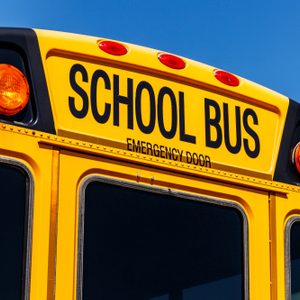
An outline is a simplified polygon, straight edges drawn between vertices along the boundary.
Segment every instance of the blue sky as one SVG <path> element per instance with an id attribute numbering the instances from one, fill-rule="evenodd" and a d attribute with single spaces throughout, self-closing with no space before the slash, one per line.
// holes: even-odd
<path id="1" fill-rule="evenodd" d="M 268 87 L 286 95 L 300 102 L 300 34 L 300 0 L 239 0 L 193 0 L 189 1 L 171 0 L 160 1 L 156 0 L 121 0 L 117 1 L 111 0 L 54 0 L 50 1 L 22 0 L 10 0 L 1 2 L 1 11 L 0 26 L 19 27 L 29 27 L 58 30 L 86 34 L 115 39 L 127 42 L 138 44 L 173 53 L 212 65 L 232 72 Z"/>

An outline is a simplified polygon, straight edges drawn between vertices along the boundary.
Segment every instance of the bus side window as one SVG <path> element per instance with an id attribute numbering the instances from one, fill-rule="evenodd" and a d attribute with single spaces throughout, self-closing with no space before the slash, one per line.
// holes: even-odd
<path id="1" fill-rule="evenodd" d="M 9 162 L 7 164 L 0 161 L 0 188 L 1 194 L 0 198 L 1 204 L 0 231 L 0 238 L 1 242 L 0 253 L 1 260 L 0 277 L 0 299 L 25 299 L 24 294 L 28 292 L 28 277 L 26 264 L 29 264 L 27 250 L 29 234 L 28 221 L 28 216 L 30 208 L 30 193 L 29 191 L 31 183 L 29 179 L 29 175 L 20 167 Z"/>
<path id="2" fill-rule="evenodd" d="M 293 221 L 291 226 L 290 229 L 290 289 L 291 295 L 289 299 L 296 300 L 300 300 L 300 283 L 299 285 L 300 279 L 300 219 L 298 218 Z"/>

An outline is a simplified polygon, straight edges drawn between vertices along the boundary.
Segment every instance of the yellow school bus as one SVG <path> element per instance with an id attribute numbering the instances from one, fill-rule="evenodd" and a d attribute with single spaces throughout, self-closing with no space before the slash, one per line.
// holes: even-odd
<path id="1" fill-rule="evenodd" d="M 199 300 L 237 300 L 300 299 L 300 105 L 286 97 L 231 73 L 165 52 L 102 38 L 40 30 L 2 28 L 0 32 L 0 159 L 1 208 L 0 229 L 2 262 L 0 270 L 1 285 L 0 298 L 11 300 Z"/>

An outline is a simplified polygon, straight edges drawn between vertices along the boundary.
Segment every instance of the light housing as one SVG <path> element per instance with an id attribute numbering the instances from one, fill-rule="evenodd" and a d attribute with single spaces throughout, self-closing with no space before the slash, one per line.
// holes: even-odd
<path id="1" fill-rule="evenodd" d="M 228 72 L 220 70 L 215 70 L 214 73 L 215 78 L 224 84 L 225 84 L 229 86 L 235 87 L 239 86 L 240 82 L 240 80 L 234 75 Z"/>
<path id="2" fill-rule="evenodd" d="M 23 109 L 27 104 L 29 100 L 30 90 L 28 82 L 26 78 L 22 72 L 14 66 L 7 64 L 0 64 L 0 114 L 7 116 L 15 115 Z"/>
<path id="3" fill-rule="evenodd" d="M 300 141 L 294 148 L 292 152 L 292 162 L 295 166 L 298 173 L 300 174 Z"/>
<path id="4" fill-rule="evenodd" d="M 128 50 L 123 44 L 116 42 L 107 40 L 103 40 L 103 41 L 98 42 L 98 47 L 103 51 L 109 54 L 117 56 L 121 56 L 127 54 Z"/>
<path id="5" fill-rule="evenodd" d="M 186 64 L 184 60 L 181 58 L 177 56 L 171 54 L 165 53 L 159 53 L 158 56 L 159 61 L 163 64 L 173 69 L 181 69 L 185 68 Z"/>

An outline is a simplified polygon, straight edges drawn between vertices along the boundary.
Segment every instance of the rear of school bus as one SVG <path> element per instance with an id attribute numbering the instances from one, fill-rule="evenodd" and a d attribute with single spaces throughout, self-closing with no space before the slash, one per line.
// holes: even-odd
<path id="1" fill-rule="evenodd" d="M 158 51 L 105 39 L 39 30 L 0 29 L 0 159 L 1 209 L 0 228 L 2 265 L 0 269 L 1 299 L 59 300 L 118 299 L 143 300 L 240 299 L 299 299 L 300 217 L 299 191 L 300 151 L 297 146 L 300 139 L 299 105 L 285 97 L 232 74 L 186 59 Z"/>

